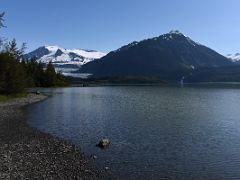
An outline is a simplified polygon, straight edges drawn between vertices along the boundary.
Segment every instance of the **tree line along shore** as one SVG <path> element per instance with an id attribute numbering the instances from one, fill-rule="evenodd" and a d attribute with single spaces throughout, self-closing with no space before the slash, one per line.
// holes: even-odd
<path id="1" fill-rule="evenodd" d="M 33 59 L 24 59 L 24 52 L 26 48 L 26 44 L 24 42 L 20 48 L 18 46 L 15 39 L 7 43 L 3 38 L 0 38 L 0 96 L 10 96 L 24 93 L 26 88 L 31 87 L 50 87 L 63 86 L 67 86 L 68 84 L 65 79 L 65 78 L 61 73 L 57 73 L 54 68 L 51 62 L 49 64 L 45 65 L 42 64 Z M 0 31 L 4 26 L 4 13 L 0 13 Z"/>

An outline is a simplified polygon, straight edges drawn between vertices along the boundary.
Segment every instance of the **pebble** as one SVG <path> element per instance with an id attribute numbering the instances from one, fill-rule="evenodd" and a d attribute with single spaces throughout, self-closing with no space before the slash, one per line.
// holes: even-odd
<path id="1" fill-rule="evenodd" d="M 47 97 L 41 94 L 39 95 L 32 93 L 23 98 L 18 98 L 5 102 L 0 102 L 0 175 L 0 179 L 9 179 L 9 174 L 8 169 L 14 175 L 14 179 L 36 179 L 60 179 L 74 179 L 74 177 L 85 179 L 97 179 L 97 173 L 88 167 L 87 162 L 84 158 L 83 154 L 79 151 L 74 146 L 70 145 L 65 142 L 51 136 L 43 133 L 34 128 L 30 128 L 26 123 L 24 119 L 24 114 L 22 110 L 23 106 L 46 99 Z"/>
<path id="2" fill-rule="evenodd" d="M 111 170 L 110 169 L 109 167 L 105 167 L 106 172 L 107 170 Z"/>

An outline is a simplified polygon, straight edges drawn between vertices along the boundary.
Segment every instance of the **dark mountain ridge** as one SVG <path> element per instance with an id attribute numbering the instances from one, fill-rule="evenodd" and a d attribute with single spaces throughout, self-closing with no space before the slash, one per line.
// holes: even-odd
<path id="1" fill-rule="evenodd" d="M 228 59 L 215 51 L 207 47 L 195 42 L 178 31 L 170 31 L 172 32 L 154 38 L 148 39 L 138 42 L 134 42 L 129 44 L 109 53 L 98 61 L 88 63 L 78 70 L 82 73 L 91 73 L 95 77 L 99 78 L 106 77 L 110 78 L 117 77 L 140 77 L 158 79 L 166 81 L 180 81 L 185 76 L 189 76 L 197 69 L 206 67 L 211 68 L 232 65 L 232 62 Z"/>

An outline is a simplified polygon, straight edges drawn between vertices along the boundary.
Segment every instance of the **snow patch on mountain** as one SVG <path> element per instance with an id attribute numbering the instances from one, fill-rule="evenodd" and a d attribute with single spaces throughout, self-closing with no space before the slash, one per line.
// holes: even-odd
<path id="1" fill-rule="evenodd" d="M 25 59 L 29 60 L 32 59 L 36 59 L 37 62 L 46 64 L 50 62 L 54 64 L 61 65 L 68 65 L 66 64 L 81 66 L 87 63 L 101 58 L 107 54 L 101 52 L 92 50 L 74 49 L 67 49 L 57 46 L 43 46 L 25 55 Z"/>
<path id="2" fill-rule="evenodd" d="M 227 54 L 229 55 L 225 56 L 233 62 L 237 62 L 240 61 L 240 53 L 235 53 L 237 54 Z"/>

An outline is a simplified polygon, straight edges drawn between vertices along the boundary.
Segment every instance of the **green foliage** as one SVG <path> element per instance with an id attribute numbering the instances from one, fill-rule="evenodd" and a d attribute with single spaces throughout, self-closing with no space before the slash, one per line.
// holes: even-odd
<path id="1" fill-rule="evenodd" d="M 26 78 L 28 86 L 29 87 L 52 87 L 63 86 L 67 86 L 66 80 L 65 80 L 64 76 L 59 73 L 56 73 L 53 65 L 50 62 L 47 66 L 45 71 L 44 68 L 43 64 L 39 63 L 38 64 L 35 60 L 31 60 L 26 62 L 24 61 L 21 62 L 22 66 L 26 69 L 25 70 L 27 76 Z"/>
<path id="2" fill-rule="evenodd" d="M 44 70 L 42 64 L 37 63 L 35 60 L 31 60 L 27 62 L 23 61 L 21 62 L 23 67 L 24 67 L 27 77 L 26 78 L 27 83 L 29 87 L 38 87 L 43 86 L 44 82 L 44 78 L 45 78 Z"/>
<path id="3" fill-rule="evenodd" d="M 0 54 L 0 93 L 3 94 L 14 94 L 24 92 L 24 90 L 26 86 L 25 76 L 25 72 L 23 67 L 17 60 L 5 53 L 6 54 Z"/>
<path id="4" fill-rule="evenodd" d="M 47 65 L 47 68 L 45 74 L 45 85 L 48 86 L 55 86 L 57 81 L 57 76 L 54 68 L 51 62 Z"/>
<path id="5" fill-rule="evenodd" d="M 6 94 L 8 95 L 20 93 L 24 92 L 25 88 L 30 87 L 49 87 L 66 86 L 67 84 L 64 77 L 60 73 L 56 73 L 52 63 L 48 63 L 46 70 L 44 70 L 44 65 L 40 64 L 33 60 L 29 61 L 21 61 L 21 62 L 16 59 L 8 53 L 3 53 L 1 54 L 0 55 L 0 94 Z"/>
<path id="6" fill-rule="evenodd" d="M 2 102 L 17 98 L 27 97 L 25 96 L 28 94 L 24 93 L 17 93 L 19 94 L 9 95 L 0 95 L 0 102 Z"/>
<path id="7" fill-rule="evenodd" d="M 64 76 L 60 73 L 58 73 L 56 74 L 57 78 L 57 82 L 56 80 L 55 86 L 59 87 L 68 86 L 69 85 L 67 81 Z"/>
<path id="8" fill-rule="evenodd" d="M 20 49 L 17 46 L 16 40 L 14 39 L 8 43 L 5 48 L 5 50 L 9 55 L 10 56 L 18 60 L 22 60 L 21 59 L 24 54 L 24 52 L 26 48 L 26 43 L 23 43 Z"/>
<path id="9" fill-rule="evenodd" d="M 2 53 L 0 55 L 0 93 L 3 94 L 13 94 L 22 93 L 26 87 L 27 83 L 26 82 L 26 73 L 24 68 L 20 62 L 20 57 L 23 53 L 22 49 L 17 49 L 17 44 L 15 38 L 13 41 L 9 42 L 10 43 L 6 46 L 6 50 Z"/>

